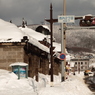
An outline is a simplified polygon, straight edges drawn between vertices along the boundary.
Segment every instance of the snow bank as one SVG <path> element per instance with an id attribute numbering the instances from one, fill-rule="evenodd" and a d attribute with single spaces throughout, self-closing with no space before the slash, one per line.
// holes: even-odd
<path id="1" fill-rule="evenodd" d="M 39 82 L 37 82 L 32 78 L 24 79 L 20 79 L 18 80 L 17 76 L 13 73 L 8 71 L 2 70 L 0 70 L 0 95 L 93 95 L 93 91 L 92 93 L 84 82 L 83 79 L 84 76 L 83 73 L 78 74 L 77 72 L 75 76 L 71 74 L 67 77 L 69 78 L 67 79 L 63 82 L 61 82 L 61 75 L 60 73 L 57 77 L 57 75 L 54 75 L 54 83 L 53 81 L 54 86 L 52 87 L 50 87 L 50 76 L 48 75 L 39 74 Z"/>
<path id="2" fill-rule="evenodd" d="M 30 85 L 30 81 L 33 79 L 20 79 L 19 81 L 17 75 L 11 72 L 4 70 L 0 70 L 0 95 L 32 95 L 30 94 L 35 95 L 37 95 L 35 91 L 34 93 L 33 87 Z"/>
<path id="3" fill-rule="evenodd" d="M 56 78 L 53 80 L 58 82 L 54 82 L 54 87 L 49 87 L 49 84 L 46 88 L 42 88 L 39 92 L 40 95 L 92 95 L 92 93 L 84 82 L 83 79 L 84 76 L 83 73 L 79 73 L 81 74 L 78 74 L 74 76 L 75 75 L 70 75 L 67 80 L 64 81 L 66 82 L 61 82 L 60 83 L 59 78 L 61 79 L 60 75 L 59 77 L 57 76 L 53 76 Z"/>

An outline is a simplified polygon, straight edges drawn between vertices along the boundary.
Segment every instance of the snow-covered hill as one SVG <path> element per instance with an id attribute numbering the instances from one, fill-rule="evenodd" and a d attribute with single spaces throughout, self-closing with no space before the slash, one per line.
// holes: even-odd
<path id="1" fill-rule="evenodd" d="M 66 47 L 69 53 L 77 55 L 75 54 L 77 54 L 81 56 L 89 56 L 87 57 L 91 58 L 95 57 L 94 53 L 95 55 L 95 29 L 76 29 L 74 30 L 66 30 Z M 55 37 L 57 42 L 61 42 L 61 30 L 57 30 L 60 29 L 58 25 L 55 25 L 54 28 L 54 37 Z"/>
<path id="2" fill-rule="evenodd" d="M 95 49 L 95 43 L 94 45 L 95 39 L 95 29 L 76 29 L 72 30 L 66 30 L 66 41 L 67 47 L 81 47 Z M 55 40 L 61 42 L 61 33 L 60 26 L 56 25 L 54 25 L 54 35 L 57 40 Z"/>

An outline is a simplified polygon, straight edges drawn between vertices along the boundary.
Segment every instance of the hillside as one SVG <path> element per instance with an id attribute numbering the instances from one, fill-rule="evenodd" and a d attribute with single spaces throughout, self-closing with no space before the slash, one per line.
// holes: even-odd
<path id="1" fill-rule="evenodd" d="M 79 50 L 85 51 L 88 52 L 86 51 L 90 52 L 94 52 L 95 48 L 95 29 L 80 29 L 76 30 L 67 30 L 66 33 L 66 47 L 70 49 L 71 47 L 73 51 L 74 50 L 73 47 L 76 48 Z M 54 26 L 54 35 L 56 39 L 57 42 L 61 42 L 61 31 L 59 26 L 57 26 Z M 58 27 L 59 27 L 59 31 L 58 28 Z M 77 48 L 81 48 L 79 49 Z M 76 52 L 76 49 L 75 50 Z"/>
<path id="2" fill-rule="evenodd" d="M 69 52 L 75 53 L 84 52 L 94 53 L 95 49 L 95 43 L 94 45 L 95 41 L 95 29 L 78 29 L 76 30 L 66 30 L 66 48 L 68 48 Z M 61 43 L 61 25 L 59 24 L 60 25 L 54 24 L 53 27 L 53 35 L 56 39 L 56 42 Z M 40 25 L 30 25 L 29 27 L 34 29 L 34 30 Z M 74 27 L 76 27 L 75 25 Z M 49 25 L 48 26 L 49 28 Z"/>

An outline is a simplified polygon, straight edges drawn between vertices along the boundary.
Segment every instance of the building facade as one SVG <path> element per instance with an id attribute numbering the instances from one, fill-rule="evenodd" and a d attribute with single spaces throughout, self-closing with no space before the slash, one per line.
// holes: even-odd
<path id="1" fill-rule="evenodd" d="M 89 69 L 89 59 L 84 59 L 78 58 L 80 59 L 71 59 L 71 62 L 75 63 L 74 64 L 74 70 L 77 71 L 83 71 Z"/>

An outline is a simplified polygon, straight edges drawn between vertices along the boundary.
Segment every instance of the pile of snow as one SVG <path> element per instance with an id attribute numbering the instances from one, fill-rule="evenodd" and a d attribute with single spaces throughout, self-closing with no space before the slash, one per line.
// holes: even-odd
<path id="1" fill-rule="evenodd" d="M 46 88 L 42 88 L 39 92 L 40 95 L 92 95 L 92 93 L 88 88 L 86 84 L 84 83 L 83 78 L 84 77 L 83 73 L 78 74 L 78 72 L 75 76 L 71 75 L 69 75 L 67 80 L 64 81 L 66 82 L 60 82 L 61 77 L 55 76 L 54 75 L 56 83 L 54 81 L 54 87 L 49 87 L 49 84 Z"/>
<path id="2" fill-rule="evenodd" d="M 0 70 L 0 95 L 32 95 L 30 94 L 34 95 L 38 95 L 34 93 L 36 92 L 33 91 L 33 88 L 30 83 L 33 83 L 29 81 L 32 81 L 32 79 L 24 79 L 18 80 L 17 75 L 11 72 L 3 70 Z"/>
<path id="3" fill-rule="evenodd" d="M 0 68 L 0 95 L 93 95 L 93 92 L 90 91 L 85 83 L 84 84 L 83 77 L 84 77 L 83 73 L 78 74 L 77 72 L 75 76 L 72 74 L 70 74 L 67 79 L 63 82 L 61 82 L 61 75 L 59 74 L 58 76 L 54 75 L 54 78 L 53 87 L 50 86 L 50 76 L 48 75 L 39 74 L 39 82 L 36 82 L 33 78 L 21 79 L 18 80 L 17 76 L 13 73 L 5 70 L 1 70 Z"/>

